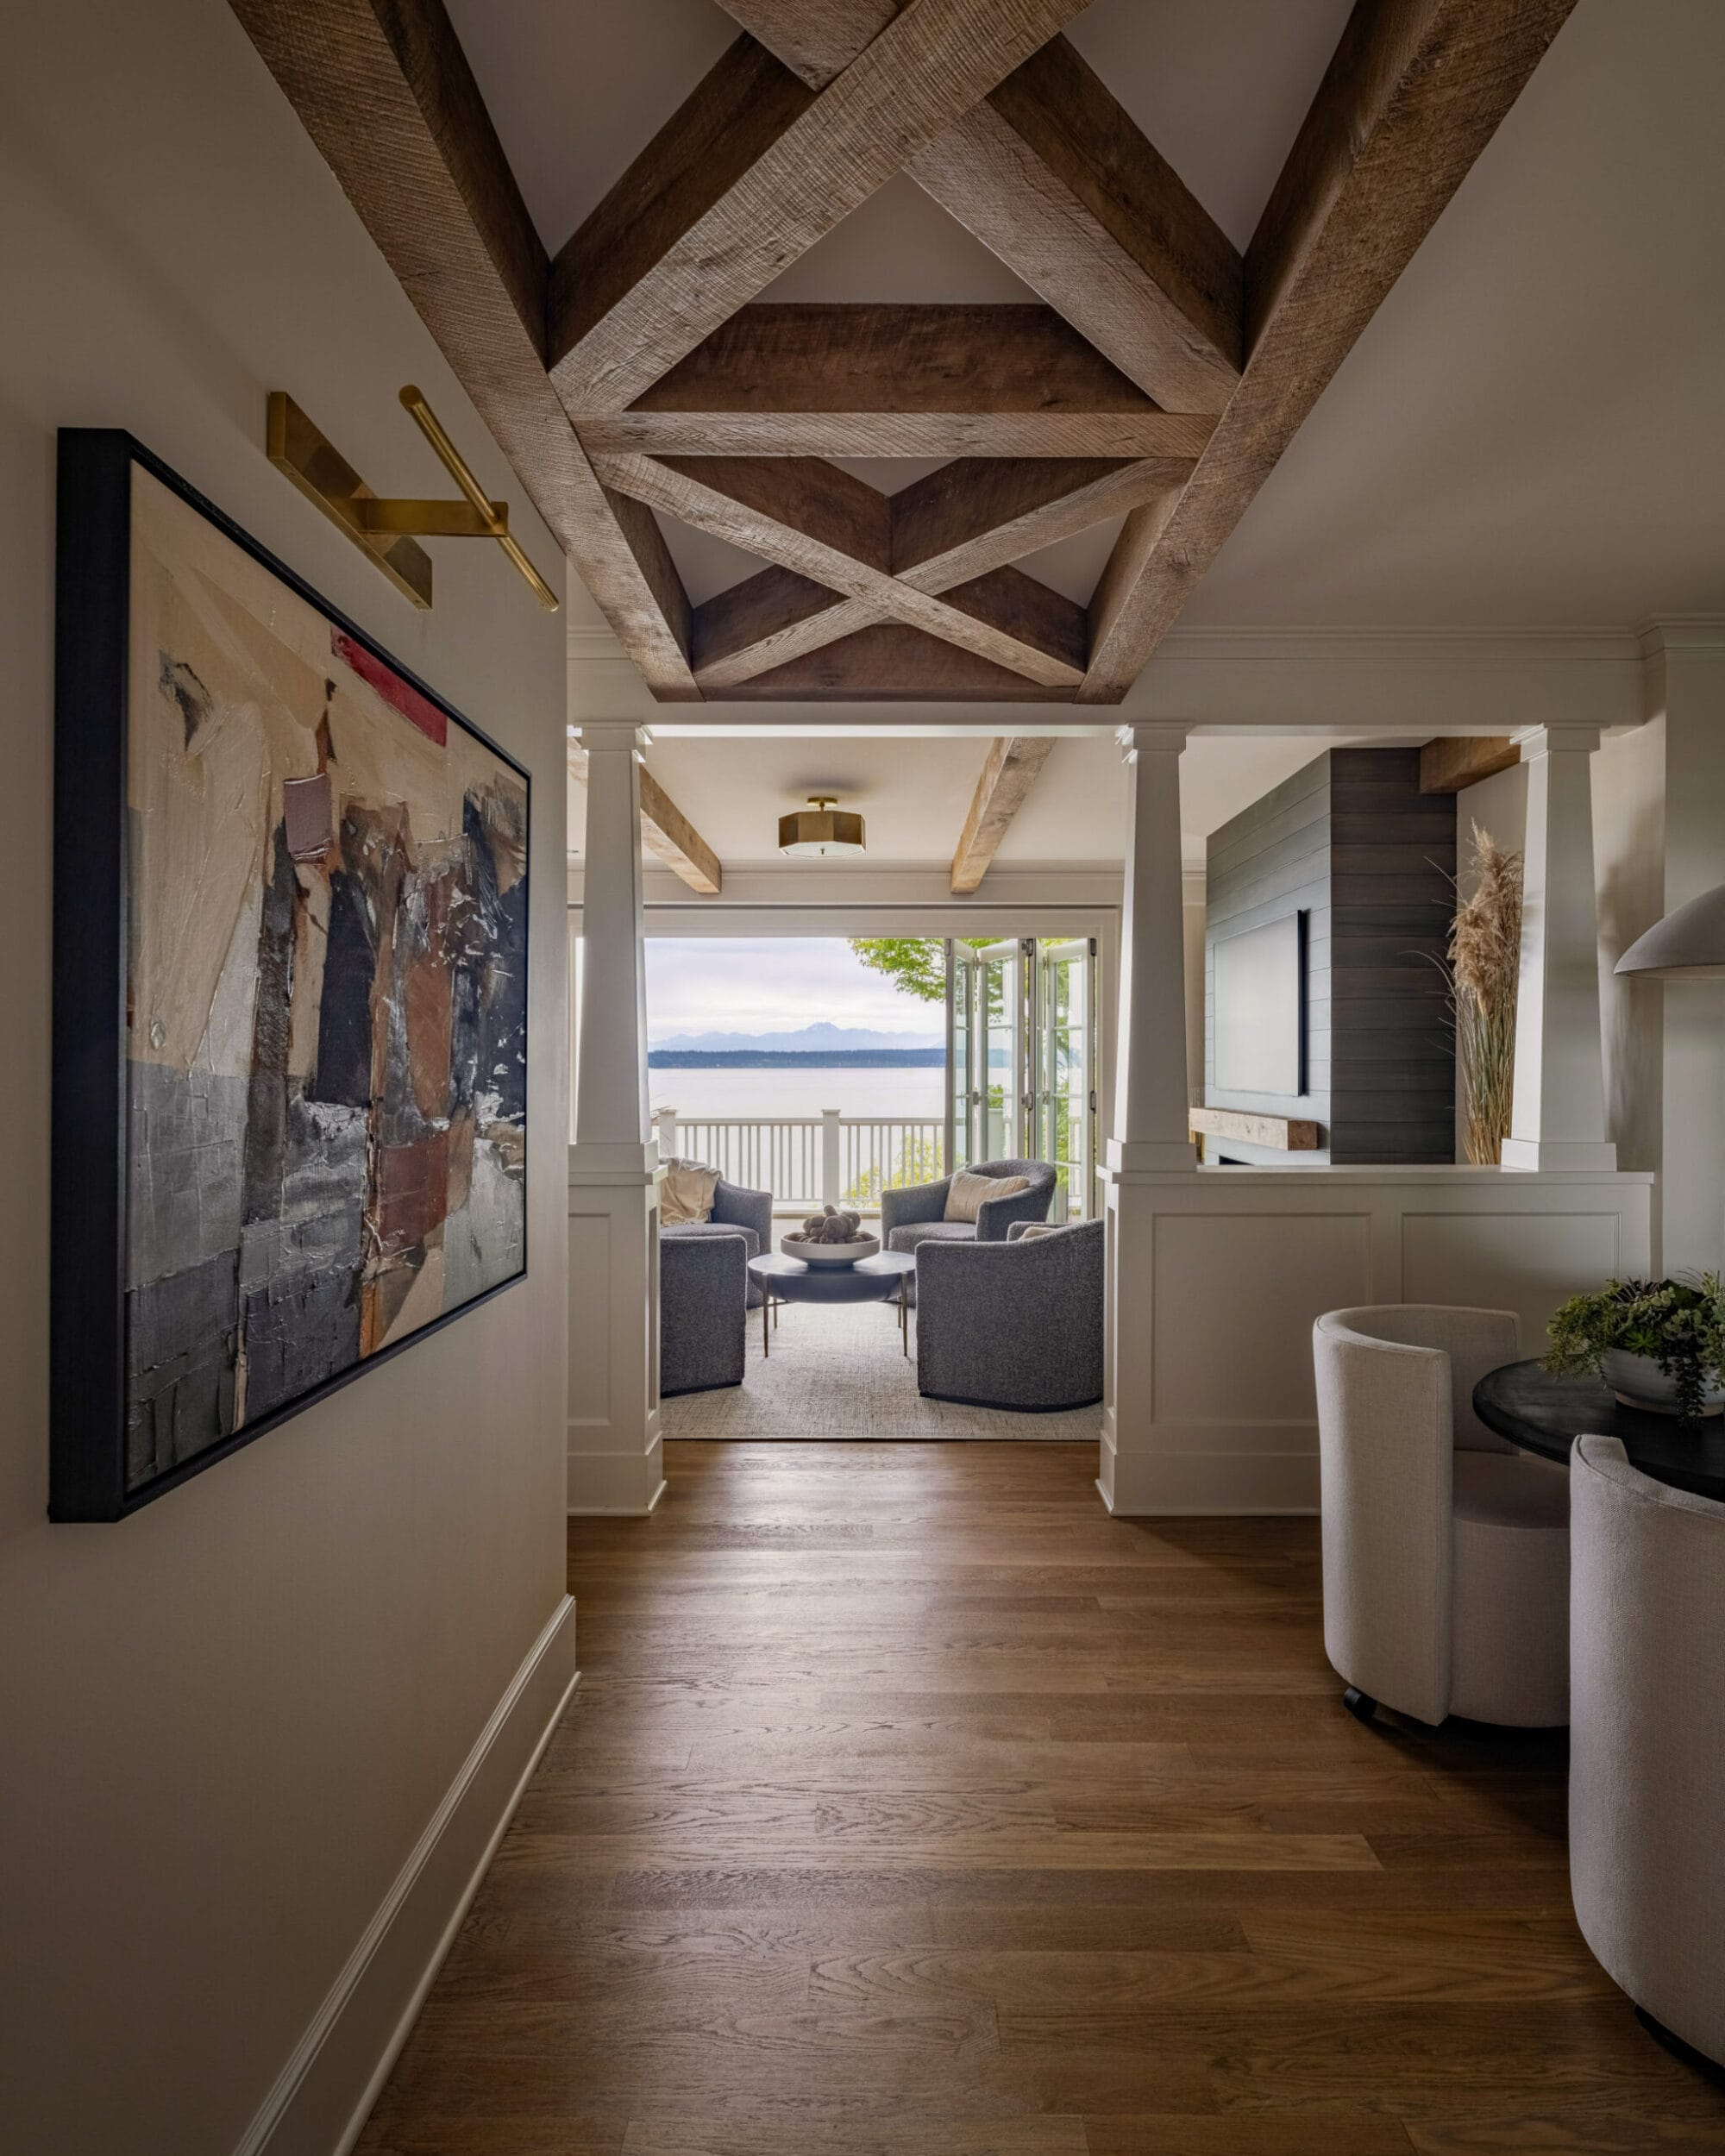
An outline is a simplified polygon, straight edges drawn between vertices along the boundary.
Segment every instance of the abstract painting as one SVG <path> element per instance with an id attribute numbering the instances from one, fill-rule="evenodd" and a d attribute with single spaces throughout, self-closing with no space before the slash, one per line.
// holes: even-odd
<path id="1" fill-rule="evenodd" d="M 54 1517 L 116 1517 L 524 1273 L 529 783 L 523 769 L 125 436 L 83 431 L 62 436 L 60 679 L 57 711 L 57 935 L 99 929 L 93 961 L 118 969 L 120 1032 L 107 1100 L 73 1072 L 60 998 L 87 1006 L 90 989 L 57 966 Z M 117 1221 L 63 1215 L 97 1155 L 116 1145 Z M 68 555 L 104 541 L 114 557 L 124 515 L 123 577 L 70 584 Z M 110 1399 L 92 1401 L 84 1357 L 105 1345 Z M 120 896 L 124 925 L 91 920 L 91 889 Z M 81 655 L 66 652 L 68 615 L 87 640 Z M 117 846 L 121 880 L 95 855 Z"/>

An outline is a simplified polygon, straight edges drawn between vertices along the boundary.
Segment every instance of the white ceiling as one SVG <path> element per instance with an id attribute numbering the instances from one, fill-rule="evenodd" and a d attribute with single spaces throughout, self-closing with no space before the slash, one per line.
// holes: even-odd
<path id="1" fill-rule="evenodd" d="M 832 793 L 866 818 L 870 862 L 926 864 L 950 862 L 988 746 L 984 738 L 848 736 L 807 738 L 775 735 L 740 739 L 659 739 L 646 754 L 650 770 L 729 868 L 776 860 L 775 820 L 816 793 Z M 1126 779 L 1120 752 L 1110 738 L 1093 736 L 1059 738 L 998 851 L 1000 863 L 1114 863 L 1123 857 Z M 1206 835 L 1344 736 L 1199 736 L 1189 741 L 1182 760 L 1182 850 L 1188 862 L 1202 863 Z M 585 790 L 571 785 L 570 829 L 579 848 L 585 815 Z"/>
<path id="2" fill-rule="evenodd" d="M 1545 61 L 1196 592 L 1188 618 L 1208 624 L 1614 625 L 1725 606 L 1725 274 L 1721 274 L 1725 6 L 1718 0 L 1581 0 Z M 450 0 L 450 10 L 543 238 L 556 248 L 722 51 L 734 27 L 713 0 Z M 1346 0 L 1096 0 L 1069 34 L 1236 243 L 1245 243 L 1347 11 Z M 787 273 L 774 291 L 789 298 L 989 298 L 1019 297 L 1018 281 L 906 180 L 894 181 Z M 673 534 L 697 597 L 753 570 L 752 558 Z M 1080 598 L 1093 580 L 1101 546 L 1095 533 L 1065 545 L 1037 572 Z"/>

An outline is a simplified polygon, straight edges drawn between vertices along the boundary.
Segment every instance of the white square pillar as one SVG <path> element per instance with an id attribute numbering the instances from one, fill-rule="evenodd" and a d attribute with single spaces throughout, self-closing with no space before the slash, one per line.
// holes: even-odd
<path id="1" fill-rule="evenodd" d="M 1198 1160 L 1190 1137 L 1179 765 L 1188 729 L 1179 725 L 1140 725 L 1120 729 L 1131 788 L 1124 884 L 1113 1125 L 1102 1174 L 1107 1235 L 1104 1408 L 1099 1489 L 1109 1507 L 1140 1508 L 1125 1495 L 1142 1480 L 1144 1457 L 1155 1445 L 1151 1303 L 1156 1194 L 1195 1180 Z"/>
<path id="2" fill-rule="evenodd" d="M 1509 1169 L 1615 1169 L 1616 1148 L 1606 1135 L 1592 817 L 1590 761 L 1600 738 L 1596 726 L 1550 725 L 1530 729 L 1518 736 L 1527 779 L 1522 940 L 1519 975 L 1511 1134 L 1502 1146 L 1502 1164 Z"/>
<path id="3" fill-rule="evenodd" d="M 569 1338 L 568 1427 L 569 1512 L 638 1514 L 650 1510 L 664 1489 L 658 1388 L 658 1150 L 650 1131 L 647 1087 L 644 947 L 637 729 L 633 722 L 586 721 L 581 731 L 588 758 L 575 1135 L 568 1159 Z"/>

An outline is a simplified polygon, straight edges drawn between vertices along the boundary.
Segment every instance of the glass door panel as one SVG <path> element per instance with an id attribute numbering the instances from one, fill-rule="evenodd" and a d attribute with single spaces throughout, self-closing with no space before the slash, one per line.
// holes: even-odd
<path id="1" fill-rule="evenodd" d="M 979 970 L 975 953 L 968 945 L 949 939 L 946 943 L 948 1056 L 947 1062 L 946 1156 L 943 1174 L 969 1166 L 975 1157 L 975 1138 L 978 1093 L 975 1068 Z"/>
<path id="2" fill-rule="evenodd" d="M 977 1087 L 982 1095 L 976 1135 L 978 1159 L 1019 1157 L 1025 1033 L 1023 1006 L 1024 985 L 1021 947 L 1015 942 L 988 945 L 976 953 L 980 981 L 978 1037 L 980 1050 Z"/>
<path id="3" fill-rule="evenodd" d="M 1088 942 L 1064 942 L 1044 945 L 1038 956 L 1037 1033 L 1035 1047 L 1037 1150 L 1039 1156 L 1054 1163 L 1060 1173 L 1054 1217 L 1076 1219 L 1089 1217 L 1094 1208 L 1094 960 Z"/>

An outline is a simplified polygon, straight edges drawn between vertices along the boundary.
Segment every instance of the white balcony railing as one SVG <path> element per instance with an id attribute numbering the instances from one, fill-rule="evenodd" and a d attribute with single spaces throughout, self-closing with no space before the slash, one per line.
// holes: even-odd
<path id="1" fill-rule="evenodd" d="M 881 1188 L 937 1180 L 944 1174 L 944 1130 L 942 1119 L 852 1117 L 831 1110 L 816 1118 L 683 1118 L 669 1108 L 658 1110 L 653 1119 L 662 1156 L 695 1160 L 719 1170 L 728 1181 L 771 1192 L 776 1205 L 787 1207 L 825 1203 L 877 1206 Z"/>

